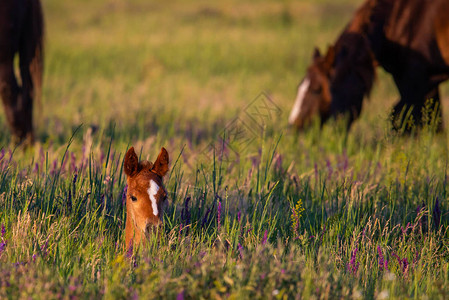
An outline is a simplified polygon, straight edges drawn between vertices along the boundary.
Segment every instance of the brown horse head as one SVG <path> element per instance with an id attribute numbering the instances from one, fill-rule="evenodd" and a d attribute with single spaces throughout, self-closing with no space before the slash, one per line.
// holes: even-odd
<path id="1" fill-rule="evenodd" d="M 330 117 L 336 117 L 339 115 L 349 114 L 348 126 L 357 118 L 360 113 L 364 96 L 368 94 L 371 88 L 375 73 L 373 56 L 369 48 L 368 43 L 364 37 L 358 34 L 351 33 L 347 33 L 342 35 L 335 46 L 330 46 L 326 54 L 323 57 L 317 49 L 315 51 L 312 64 L 308 67 L 307 72 L 305 77 L 299 86 L 297 96 L 293 108 L 289 117 L 289 124 L 301 129 L 308 125 L 315 116 L 320 117 L 322 124 Z"/>
<path id="2" fill-rule="evenodd" d="M 162 206 L 167 197 L 167 192 L 164 187 L 162 179 L 168 171 L 169 156 L 165 148 L 162 148 L 155 162 L 143 161 L 139 162 L 138 158 L 132 146 L 127 152 L 124 161 L 124 170 L 127 177 L 127 197 L 126 202 L 127 212 L 125 233 L 126 247 L 129 247 L 132 242 L 138 245 L 143 237 L 151 232 L 153 228 L 162 224 Z"/>
<path id="3" fill-rule="evenodd" d="M 306 75 L 299 85 L 295 102 L 289 117 L 289 124 L 296 126 L 299 130 L 311 123 L 313 116 L 319 116 L 324 121 L 329 115 L 330 105 L 331 101 L 330 84 L 331 73 L 333 72 L 333 67 L 335 51 L 333 47 L 329 47 L 327 54 L 323 57 L 318 49 L 315 47 L 312 63 L 308 68 Z"/>

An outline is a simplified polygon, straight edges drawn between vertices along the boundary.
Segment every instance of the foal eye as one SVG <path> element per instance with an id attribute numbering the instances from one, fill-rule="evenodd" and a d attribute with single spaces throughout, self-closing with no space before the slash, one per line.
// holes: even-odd
<path id="1" fill-rule="evenodd" d="M 318 86 L 314 86 L 312 89 L 313 92 L 316 93 L 321 93 L 322 89 L 322 86 L 320 85 L 316 85 Z"/>
<path id="2" fill-rule="evenodd" d="M 137 198 L 134 196 L 132 196 L 130 197 L 133 202 L 137 201 Z"/>

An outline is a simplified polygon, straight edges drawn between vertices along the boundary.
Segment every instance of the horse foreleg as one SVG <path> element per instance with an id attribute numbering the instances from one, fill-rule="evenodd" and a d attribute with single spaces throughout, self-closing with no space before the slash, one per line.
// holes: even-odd
<path id="1" fill-rule="evenodd" d="M 410 65 L 409 70 L 393 76 L 401 97 L 399 102 L 395 106 L 392 113 L 393 128 L 397 130 L 406 131 L 410 131 L 415 127 L 432 126 L 438 131 L 443 130 L 442 115 L 438 84 L 439 82 L 433 81 L 425 75 L 428 70 L 420 64 Z"/>
<path id="2" fill-rule="evenodd" d="M 421 110 L 424 115 L 422 116 L 423 120 L 422 119 L 423 124 L 430 126 L 435 126 L 435 129 L 439 132 L 443 131 L 444 127 L 444 123 L 441 104 L 439 90 L 438 86 L 431 90 L 425 95 L 422 110 Z"/>
<path id="3" fill-rule="evenodd" d="M 0 95 L 3 103 L 7 121 L 8 125 L 15 135 L 16 111 L 16 107 L 17 99 L 20 89 L 17 83 L 13 70 L 13 64 L 12 59 L 11 61 L 0 63 Z"/>
<path id="4" fill-rule="evenodd" d="M 0 96 L 3 103 L 8 125 L 12 132 L 14 142 L 19 143 L 25 140 L 32 141 L 33 137 L 32 131 L 31 118 L 32 111 L 29 110 L 29 106 L 28 104 L 29 100 L 18 85 L 13 69 L 13 65 L 12 61 L 0 63 Z"/>
<path id="5" fill-rule="evenodd" d="M 401 98 L 394 107 L 391 114 L 391 118 L 393 129 L 397 131 L 406 132 L 410 132 L 412 128 L 416 125 L 415 108 L 407 103 Z"/>
<path id="6" fill-rule="evenodd" d="M 33 83 L 30 70 L 30 65 L 31 63 L 27 60 L 20 57 L 20 66 L 22 82 L 22 88 L 21 93 L 18 98 L 17 105 L 17 113 L 19 117 L 20 121 L 18 124 L 20 130 L 24 135 L 19 138 L 26 139 L 26 142 L 32 143 L 34 142 L 33 121 L 33 100 L 34 94 Z"/>
<path id="7" fill-rule="evenodd" d="M 410 131 L 413 127 L 418 126 L 420 127 L 425 126 L 434 126 L 437 131 L 443 131 L 443 120 L 438 86 L 437 88 L 432 89 L 423 96 L 414 98 L 415 101 L 405 101 L 403 97 L 395 106 L 392 113 L 392 118 L 393 128 L 396 130 Z"/>

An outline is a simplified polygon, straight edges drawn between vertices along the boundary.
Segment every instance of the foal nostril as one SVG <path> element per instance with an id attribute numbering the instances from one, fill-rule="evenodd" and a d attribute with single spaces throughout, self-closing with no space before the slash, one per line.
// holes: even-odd
<path id="1" fill-rule="evenodd" d="M 157 228 L 162 226 L 162 221 L 158 219 L 156 222 L 157 223 L 148 222 L 145 228 L 145 230 L 147 233 L 151 233 L 152 231 L 157 229 Z"/>
<path id="2" fill-rule="evenodd" d="M 147 233 L 151 232 L 152 229 L 154 225 L 151 223 L 147 223 L 145 230 Z"/>
<path id="3" fill-rule="evenodd" d="M 162 222 L 160 219 L 158 219 L 156 225 L 155 223 L 154 227 L 161 227 L 163 223 Z"/>

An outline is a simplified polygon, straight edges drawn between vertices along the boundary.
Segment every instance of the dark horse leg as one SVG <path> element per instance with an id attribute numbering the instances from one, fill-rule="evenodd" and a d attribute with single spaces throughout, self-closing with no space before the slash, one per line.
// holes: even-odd
<path id="1" fill-rule="evenodd" d="M 13 136 L 17 138 L 19 142 L 24 140 L 33 138 L 31 114 L 26 106 L 28 104 L 24 100 L 22 89 L 18 85 L 14 74 L 13 63 L 12 59 L 9 61 L 0 61 L 0 92 L 8 124 L 12 132 Z"/>
<path id="2" fill-rule="evenodd" d="M 398 130 L 403 129 L 406 131 L 410 131 L 415 126 L 421 126 L 436 124 L 436 130 L 439 132 L 443 130 L 443 119 L 439 92 L 439 88 L 434 88 L 424 96 L 423 96 L 421 101 L 417 101 L 409 102 L 402 99 L 395 105 L 392 114 L 393 129 Z M 422 115 L 424 111 L 426 115 Z"/>
<path id="3" fill-rule="evenodd" d="M 0 29 L 0 95 L 4 106 L 7 122 L 17 143 L 32 135 L 32 131 L 30 115 L 25 113 L 27 110 L 26 106 L 28 101 L 24 95 L 23 90 L 18 83 L 14 71 L 14 58 L 19 49 L 21 42 L 22 21 L 25 19 L 24 7 L 13 1 L 6 1 L 1 4 L 0 9 L 1 14 Z M 25 86 L 28 88 L 27 78 L 25 76 Z"/>
<path id="4" fill-rule="evenodd" d="M 436 130 L 439 131 L 443 130 L 443 122 L 438 83 L 430 84 L 428 78 L 416 74 L 425 74 L 424 70 L 419 71 L 419 68 L 407 73 L 412 75 L 402 80 L 395 80 L 396 84 L 398 87 L 401 97 L 400 101 L 395 106 L 392 113 L 393 128 L 396 130 L 402 130 L 409 132 L 415 126 L 421 127 L 423 126 L 436 125 Z"/>
<path id="5" fill-rule="evenodd" d="M 23 142 L 30 143 L 34 142 L 33 123 L 33 99 L 36 95 L 36 86 L 40 90 L 42 71 L 42 51 L 43 23 L 42 12 L 39 0 L 3 0 L 0 4 L 0 96 L 3 103 L 8 125 L 12 132 L 14 142 L 19 143 Z M 14 58 L 17 53 L 19 57 L 20 73 L 20 86 L 14 72 Z"/>

